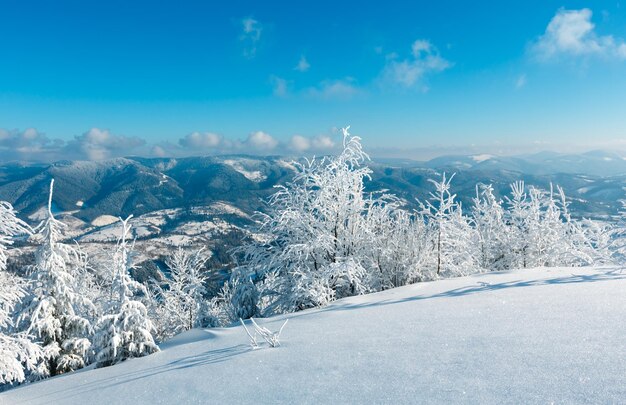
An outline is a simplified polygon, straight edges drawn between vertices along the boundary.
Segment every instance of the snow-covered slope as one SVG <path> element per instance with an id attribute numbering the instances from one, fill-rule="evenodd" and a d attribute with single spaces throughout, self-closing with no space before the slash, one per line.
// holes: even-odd
<path id="1" fill-rule="evenodd" d="M 163 351 L 145 358 L 131 360 L 109 368 L 82 371 L 12 390 L 0 395 L 1 404 L 32 404 L 55 403 L 69 404 L 188 403 L 500 403 L 620 403 L 626 396 L 626 270 L 606 268 L 560 268 L 556 269 L 533 269 L 487 274 L 413 285 L 380 293 L 337 301 L 329 307 L 287 315 L 290 320 L 282 334 L 282 347 L 251 350 L 241 326 L 226 329 L 196 330 L 178 336 L 163 346 Z M 259 320 L 271 329 L 278 329 L 284 317 Z"/>

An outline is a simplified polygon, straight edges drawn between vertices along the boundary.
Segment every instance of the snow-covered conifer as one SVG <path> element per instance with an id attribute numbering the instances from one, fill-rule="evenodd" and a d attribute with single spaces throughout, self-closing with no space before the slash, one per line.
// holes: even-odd
<path id="1" fill-rule="evenodd" d="M 46 217 L 36 229 L 36 233 L 33 237 L 40 245 L 36 252 L 32 278 L 32 300 L 21 316 L 27 325 L 27 333 L 32 334 L 40 340 L 43 347 L 46 363 L 42 373 L 53 375 L 78 369 L 86 365 L 91 344 L 88 338 L 93 331 L 89 320 L 79 314 L 79 307 L 88 307 L 92 305 L 89 298 L 76 293 L 76 268 L 79 258 L 77 250 L 61 242 L 66 225 L 55 219 L 52 212 L 52 202 L 54 179 L 51 183 Z"/>
<path id="2" fill-rule="evenodd" d="M 20 235 L 26 235 L 30 234 L 30 229 L 27 224 L 18 218 L 17 214 L 12 205 L 4 201 L 0 201 L 0 271 L 6 270 L 7 258 L 7 248 L 13 244 L 13 237 Z"/>
<path id="3" fill-rule="evenodd" d="M 29 234 L 30 230 L 27 224 L 17 218 L 16 213 L 9 203 L 0 201 L 0 385 L 24 381 L 27 372 L 36 370 L 39 362 L 42 358 L 42 352 L 40 346 L 32 342 L 26 334 L 15 332 L 13 327 L 12 312 L 16 303 L 24 297 L 23 280 L 6 272 L 7 252 L 7 247 L 12 245 L 14 236 L 22 234 Z"/>
<path id="4" fill-rule="evenodd" d="M 129 245 L 128 240 L 131 229 L 130 220 L 133 216 L 129 216 L 125 221 L 121 219 L 122 231 L 111 263 L 112 277 L 112 282 L 110 290 L 110 307 L 107 314 L 102 317 L 98 323 L 95 339 L 96 351 L 96 359 L 99 366 L 108 366 L 132 357 L 139 357 L 150 354 L 159 350 L 152 335 L 155 328 L 148 315 L 148 311 L 143 303 L 135 298 L 137 293 L 148 295 L 145 287 L 131 278 L 130 271 L 134 266 L 133 261 L 133 245 Z"/>
<path id="5" fill-rule="evenodd" d="M 11 314 L 15 304 L 24 297 L 23 282 L 18 278 L 0 269 L 0 385 L 24 381 L 30 371 L 39 374 L 43 353 L 41 347 L 36 343 L 32 341 L 32 337 L 23 332 L 19 333 L 13 330 L 13 325 Z"/>

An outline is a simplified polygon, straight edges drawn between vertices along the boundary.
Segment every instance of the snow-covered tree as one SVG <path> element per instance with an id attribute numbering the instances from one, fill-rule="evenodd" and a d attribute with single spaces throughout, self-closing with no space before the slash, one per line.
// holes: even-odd
<path id="1" fill-rule="evenodd" d="M 51 183 L 46 217 L 37 228 L 33 237 L 40 245 L 36 252 L 32 276 L 31 300 L 21 317 L 27 324 L 27 333 L 35 335 L 42 343 L 46 363 L 42 373 L 54 375 L 82 368 L 87 362 L 91 345 L 88 337 L 93 333 L 89 320 L 79 314 L 79 307 L 92 307 L 89 298 L 76 293 L 76 281 L 75 276 L 79 258 L 77 251 L 72 247 L 63 243 L 62 240 L 66 225 L 54 218 L 52 211 L 52 202 L 54 179 Z"/>
<path id="2" fill-rule="evenodd" d="M 28 225 L 17 217 L 17 214 L 12 205 L 4 201 L 0 201 L 0 271 L 6 270 L 7 258 L 7 248 L 13 244 L 13 237 L 20 235 L 29 235 L 31 232 Z"/>
<path id="3" fill-rule="evenodd" d="M 240 319 L 247 319 L 259 314 L 259 291 L 250 278 L 247 276 L 244 268 L 236 268 L 233 272 L 230 278 L 223 286 L 217 295 L 202 303 L 201 319 L 199 319 L 199 324 L 210 327 L 221 326 L 228 326 Z M 265 277 L 268 280 L 272 277 Z"/>
<path id="4" fill-rule="evenodd" d="M 571 221 L 578 228 L 576 232 L 578 234 L 583 233 L 578 238 L 583 241 L 579 245 L 583 251 L 583 256 L 591 259 L 582 265 L 593 264 L 606 264 L 615 263 L 614 251 L 612 249 L 614 226 L 606 221 L 598 221 L 584 218 L 578 221 Z"/>
<path id="5" fill-rule="evenodd" d="M 32 372 L 36 374 L 40 372 L 41 361 L 43 360 L 43 352 L 40 346 L 32 341 L 32 337 L 23 332 L 14 332 L 11 314 L 16 303 L 24 297 L 23 281 L 16 277 L 0 269 L 0 385 L 25 381 L 28 372 Z"/>
<path id="6" fill-rule="evenodd" d="M 510 239 L 511 252 L 512 256 L 511 266 L 515 268 L 524 268 L 545 265 L 546 251 L 555 242 L 556 230 L 552 228 L 556 225 L 554 221 L 555 217 L 554 204 L 550 204 L 550 210 L 548 214 L 545 199 L 545 192 L 535 187 L 529 187 L 528 192 L 523 181 L 519 181 L 511 184 L 511 197 L 506 197 L 509 207 Z M 544 219 L 549 221 L 544 223 Z"/>
<path id="7" fill-rule="evenodd" d="M 481 268 L 489 270 L 500 270 L 509 268 L 509 245 L 510 241 L 508 228 L 506 222 L 505 210 L 502 206 L 502 201 L 496 198 L 491 185 L 478 184 L 476 187 L 476 195 L 473 200 L 472 215 L 472 220 L 478 236 L 479 249 L 478 256 L 478 264 Z"/>
<path id="8" fill-rule="evenodd" d="M 454 176 L 452 175 L 449 180 L 444 172 L 439 181 L 428 179 L 435 187 L 435 192 L 430 193 L 430 199 L 423 205 L 422 211 L 429 229 L 434 253 L 434 277 L 448 277 L 468 274 L 476 270 L 477 266 L 476 261 L 477 254 L 478 236 L 468 217 L 464 215 L 460 202 L 456 201 L 456 194 L 452 194 L 450 190 L 450 184 Z"/>
<path id="9" fill-rule="evenodd" d="M 512 197 L 507 199 L 509 206 L 509 229 L 511 253 L 511 267 L 560 266 L 569 266 L 586 265 L 607 260 L 604 258 L 608 252 L 610 233 L 607 227 L 594 221 L 584 219 L 577 221 L 572 218 L 569 212 L 568 203 L 562 188 L 558 187 L 556 194 L 551 184 L 550 191 L 541 190 L 535 187 L 529 187 L 527 193 L 524 183 L 520 181 L 511 185 Z"/>
<path id="10" fill-rule="evenodd" d="M 139 357 L 150 354 L 159 350 L 153 338 L 154 325 L 149 317 L 146 307 L 136 296 L 137 294 L 148 295 L 144 286 L 131 278 L 130 271 L 134 268 L 133 259 L 133 244 L 129 245 L 128 240 L 131 229 L 130 220 L 133 216 L 129 216 L 125 221 L 120 218 L 122 230 L 111 264 L 112 280 L 110 291 L 110 307 L 107 314 L 102 317 L 98 323 L 95 339 L 96 357 L 99 366 L 106 366 L 118 363 L 128 358 Z"/>
<path id="11" fill-rule="evenodd" d="M 559 248 L 555 251 L 558 257 L 557 261 L 552 265 L 568 265 L 572 266 L 585 265 L 589 265 L 607 260 L 610 256 L 603 257 L 608 251 L 609 242 L 607 238 L 609 234 L 608 229 L 599 224 L 594 221 L 584 219 L 577 221 L 572 218 L 569 209 L 569 203 L 566 198 L 564 191 L 561 187 L 557 185 L 557 195 L 555 198 L 551 186 L 550 198 L 553 202 L 550 204 L 555 206 L 551 209 L 557 212 L 551 215 L 559 217 L 554 221 L 559 223 L 558 226 L 559 233 L 557 237 Z"/>
<path id="12" fill-rule="evenodd" d="M 610 232 L 611 236 L 611 240 L 610 247 L 612 255 L 618 262 L 626 262 L 626 200 L 619 200 L 620 206 L 616 220 L 614 225 Z"/>
<path id="13" fill-rule="evenodd" d="M 429 229 L 425 221 L 423 213 L 419 212 L 410 213 L 402 209 L 395 209 L 385 215 L 381 213 L 381 220 L 377 221 L 380 225 L 375 228 L 376 241 L 371 248 L 375 264 L 384 275 L 382 288 L 396 287 L 411 283 L 432 279 L 435 275 L 429 272 L 429 263 L 433 262 L 434 252 L 431 245 Z"/>
<path id="14" fill-rule="evenodd" d="M 511 197 L 507 196 L 505 198 L 508 204 L 508 216 L 510 227 L 510 233 L 509 244 L 511 255 L 511 267 L 527 267 L 527 259 L 529 242 L 527 236 L 529 233 L 529 224 L 527 210 L 528 212 L 527 196 L 525 190 L 525 185 L 523 181 L 518 181 L 511 184 Z"/>
<path id="15" fill-rule="evenodd" d="M 232 323 L 239 319 L 247 319 L 257 315 L 259 311 L 258 305 L 259 297 L 258 291 L 252 280 L 247 275 L 244 269 L 235 269 L 232 274 L 230 279 L 225 288 L 227 288 L 221 296 L 229 303 L 228 307 L 229 317 Z"/>
<path id="16" fill-rule="evenodd" d="M 0 201 L 0 385 L 23 381 L 26 377 L 26 372 L 35 371 L 42 357 L 41 347 L 35 343 L 25 334 L 15 332 L 13 327 L 12 312 L 16 304 L 24 297 L 23 280 L 6 272 L 7 255 L 7 247 L 13 244 L 13 236 L 24 234 L 29 234 L 30 230 L 27 224 L 17 218 L 16 213 L 9 203 Z"/>
<path id="17" fill-rule="evenodd" d="M 347 293 L 356 293 L 371 289 L 373 280 L 369 278 L 372 264 L 368 255 L 371 247 L 371 228 L 366 216 L 371 207 L 386 203 L 384 196 L 374 197 L 364 192 L 364 180 L 370 176 L 370 170 L 362 163 L 369 158 L 362 149 L 359 137 L 351 136 L 346 128 L 344 132 L 344 150 L 339 156 L 308 160 L 302 164 L 295 162 L 297 172 L 292 181 L 284 186 L 279 186 L 277 191 L 270 199 L 269 213 L 261 214 L 261 229 L 265 239 L 245 247 L 247 267 L 262 288 L 262 305 L 267 313 L 288 312 L 322 305 Z M 349 286 L 344 285 L 348 279 Z"/>
<path id="18" fill-rule="evenodd" d="M 164 303 L 167 309 L 171 314 L 173 323 L 171 326 L 173 335 L 182 331 L 191 329 L 196 326 L 202 309 L 202 304 L 206 291 L 205 284 L 208 276 L 203 272 L 205 264 L 209 257 L 201 249 L 192 252 L 179 247 L 165 262 L 170 271 L 169 289 L 164 292 Z"/>

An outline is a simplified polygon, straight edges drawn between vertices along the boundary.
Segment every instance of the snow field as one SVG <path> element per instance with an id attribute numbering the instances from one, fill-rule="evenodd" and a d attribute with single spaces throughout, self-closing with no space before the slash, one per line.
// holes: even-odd
<path id="1" fill-rule="evenodd" d="M 290 319 L 281 336 L 282 347 L 251 349 L 242 326 L 188 331 L 163 344 L 161 352 L 106 368 L 82 370 L 0 393 L 0 404 L 66 404 L 179 403 L 500 403 L 620 403 L 626 396 L 626 272 L 618 268 L 539 268 L 484 274 L 417 284 L 368 295 L 339 300 L 326 307 L 257 321 L 275 331 L 286 318 Z"/>

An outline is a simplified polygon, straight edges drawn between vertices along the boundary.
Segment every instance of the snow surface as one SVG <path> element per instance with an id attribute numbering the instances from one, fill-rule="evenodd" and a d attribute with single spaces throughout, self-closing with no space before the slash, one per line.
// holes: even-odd
<path id="1" fill-rule="evenodd" d="M 106 226 L 114 223 L 120 220 L 119 219 L 119 218 L 114 216 L 108 215 L 102 215 L 92 220 L 91 225 L 99 227 Z"/>
<path id="2" fill-rule="evenodd" d="M 327 307 L 258 321 L 273 330 L 278 329 L 285 317 L 291 319 L 281 335 L 282 347 L 251 350 L 242 327 L 190 331 L 174 338 L 162 346 L 162 352 L 107 368 L 81 371 L 0 393 L 1 404 L 33 404 L 56 403 L 70 404 L 175 403 L 493 403 L 620 403 L 626 396 L 626 270 L 614 268 L 542 268 L 492 273 L 412 285 L 375 294 L 340 300 Z"/>

